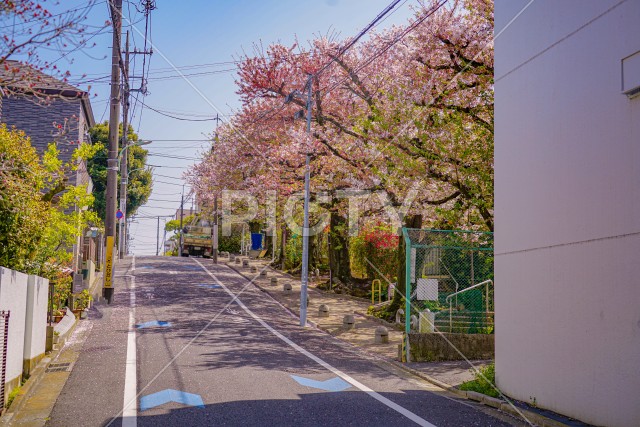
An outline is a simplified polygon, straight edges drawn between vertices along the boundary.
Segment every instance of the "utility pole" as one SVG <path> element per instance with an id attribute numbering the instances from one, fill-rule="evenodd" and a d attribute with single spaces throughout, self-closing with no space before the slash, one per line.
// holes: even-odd
<path id="1" fill-rule="evenodd" d="M 310 182 L 310 156 L 309 149 L 307 149 L 306 160 L 305 164 L 304 203 L 303 243 L 301 282 L 300 305 L 300 326 L 306 327 L 307 319 L 308 271 L 309 245 L 309 202 L 310 196 L 309 192 Z M 306 119 L 307 117 L 306 130 L 310 138 L 311 130 L 312 89 L 313 75 L 309 73 L 307 85 Z"/>
<path id="2" fill-rule="evenodd" d="M 123 74 L 123 98 L 122 102 L 123 108 L 122 122 L 123 126 L 122 137 L 122 152 L 120 162 L 120 209 L 123 214 L 120 220 L 119 239 L 119 259 L 123 259 L 126 251 L 125 241 L 126 237 L 127 217 L 127 205 L 126 201 L 127 195 L 128 171 L 128 121 L 129 99 L 129 84 L 128 80 L 129 60 L 129 31 L 126 32 L 125 56 Z"/>
<path id="3" fill-rule="evenodd" d="M 113 28 L 111 85 L 109 127 L 109 137 L 107 167 L 106 212 L 105 227 L 106 247 L 105 272 L 103 282 L 103 295 L 109 304 L 113 301 L 113 256 L 115 232 L 116 197 L 117 186 L 118 154 L 118 128 L 120 97 L 120 44 L 122 25 L 122 0 L 109 0 Z"/>
<path id="4" fill-rule="evenodd" d="M 181 198 L 180 213 L 180 233 L 179 248 L 179 252 L 178 256 L 182 256 L 183 250 L 183 233 L 184 235 L 183 228 L 183 214 L 184 208 L 183 210 L 184 204 L 184 184 L 183 186 Z"/>
<path id="5" fill-rule="evenodd" d="M 218 264 L 218 198 L 217 193 L 214 196 L 214 220 L 212 234 L 212 258 L 213 264 Z M 212 151 L 215 151 L 215 146 L 218 141 L 218 127 L 220 119 L 217 113 L 215 118 L 216 124 L 214 143 L 214 147 L 212 147 Z"/>
<path id="6" fill-rule="evenodd" d="M 160 216 L 158 216 L 157 219 L 157 241 L 156 256 L 160 255 L 159 254 L 160 242 L 159 234 L 160 228 Z"/>

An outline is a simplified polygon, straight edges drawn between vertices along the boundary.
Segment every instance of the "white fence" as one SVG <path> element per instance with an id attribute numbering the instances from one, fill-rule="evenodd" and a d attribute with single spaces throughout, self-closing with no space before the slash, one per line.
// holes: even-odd
<path id="1" fill-rule="evenodd" d="M 0 310 L 10 311 L 7 354 L 6 369 L 6 393 L 19 384 L 22 378 L 23 370 L 28 373 L 44 355 L 46 342 L 46 320 L 48 296 L 48 280 L 37 276 L 31 276 L 2 267 L 0 267 Z"/>

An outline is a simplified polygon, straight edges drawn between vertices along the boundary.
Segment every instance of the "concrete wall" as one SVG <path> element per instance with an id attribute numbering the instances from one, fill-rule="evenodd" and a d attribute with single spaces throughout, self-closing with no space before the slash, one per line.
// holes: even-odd
<path id="1" fill-rule="evenodd" d="M 484 360 L 493 359 L 494 355 L 494 335 L 488 334 L 424 333 L 410 333 L 409 336 L 411 361 L 420 362 L 439 361 L 464 360 L 460 353 L 470 360 Z"/>
<path id="2" fill-rule="evenodd" d="M 45 354 L 46 332 L 48 298 L 49 284 L 49 280 L 41 277 L 31 275 L 28 276 L 25 325 L 23 365 L 23 372 L 28 375 Z"/>
<path id="3" fill-rule="evenodd" d="M 640 50 L 640 2 L 611 0 L 541 0 L 531 3 L 495 41 L 495 125 L 495 267 L 496 381 L 505 394 L 570 416 L 595 425 L 640 426 L 640 314 L 640 200 L 640 97 L 630 99 L 621 93 L 621 59 Z M 528 4 L 528 0 L 499 0 L 495 1 L 496 33 L 501 31 Z"/>
<path id="4" fill-rule="evenodd" d="M 23 357 L 25 329 L 27 291 L 27 287 L 28 275 L 1 267 L 0 266 L 0 310 L 10 310 L 7 356 L 7 361 L 6 380 L 7 388 L 6 393 L 8 394 L 12 388 L 20 384 L 23 368 Z"/>

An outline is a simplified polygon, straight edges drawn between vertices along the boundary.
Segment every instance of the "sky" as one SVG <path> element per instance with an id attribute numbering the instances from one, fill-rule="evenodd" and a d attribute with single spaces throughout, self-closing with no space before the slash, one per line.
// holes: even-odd
<path id="1" fill-rule="evenodd" d="M 179 208 L 184 181 L 182 176 L 189 166 L 194 164 L 209 147 L 208 137 L 215 129 L 216 123 L 213 119 L 217 114 L 224 121 L 240 104 L 236 94 L 234 61 L 244 54 L 251 54 L 255 45 L 267 46 L 275 42 L 293 44 L 296 39 L 303 44 L 316 37 L 331 34 L 342 40 L 355 35 L 370 22 L 389 4 L 390 0 L 164 0 L 156 0 L 148 28 L 147 49 L 153 49 L 153 55 L 146 57 L 144 66 L 149 69 L 148 94 L 131 100 L 133 118 L 131 122 L 140 139 L 154 141 L 145 147 L 149 152 L 148 164 L 155 165 L 153 191 L 147 203 L 138 210 L 137 217 L 130 225 L 130 252 L 139 255 L 155 254 L 158 219 L 160 215 L 160 238 L 162 242 L 164 221 Z M 91 79 L 92 106 L 97 123 L 108 119 L 109 76 L 111 68 L 111 28 L 91 39 L 95 46 L 74 52 L 57 64 L 72 73 L 71 81 L 83 82 L 77 86 L 85 89 Z M 145 21 L 140 0 L 123 0 L 123 35 L 129 30 L 132 48 L 142 52 L 144 48 Z M 407 22 L 420 0 L 404 0 L 374 28 L 378 31 Z M 109 19 L 107 1 L 101 0 L 93 7 L 88 16 L 87 24 L 99 26 Z M 138 87 L 143 64 L 143 55 L 132 55 L 132 87 Z M 62 0 L 60 7 L 72 9 L 86 2 Z M 193 120 L 178 120 L 153 112 L 152 108 L 177 117 Z M 191 200 L 184 206 L 191 207 Z"/>

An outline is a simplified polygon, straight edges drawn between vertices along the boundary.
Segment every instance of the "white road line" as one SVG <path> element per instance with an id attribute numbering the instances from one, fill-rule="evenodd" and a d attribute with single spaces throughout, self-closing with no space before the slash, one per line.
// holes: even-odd
<path id="1" fill-rule="evenodd" d="M 196 259 L 193 260 L 207 273 L 225 290 L 246 313 L 277 337 L 283 341 L 295 350 L 309 358 L 365 393 L 419 425 L 429 427 L 435 427 L 435 425 L 428 422 L 414 413 L 390 400 L 371 389 L 323 360 L 295 343 L 288 338 L 277 331 L 254 313 L 231 291 L 212 273 L 202 264 Z"/>
<path id="2" fill-rule="evenodd" d="M 137 427 L 137 373 L 135 317 L 135 275 L 131 275 L 129 291 L 130 297 L 129 326 L 127 341 L 125 380 L 122 417 L 123 415 L 122 427 Z M 135 272 L 135 256 L 132 256 L 131 272 Z"/>

